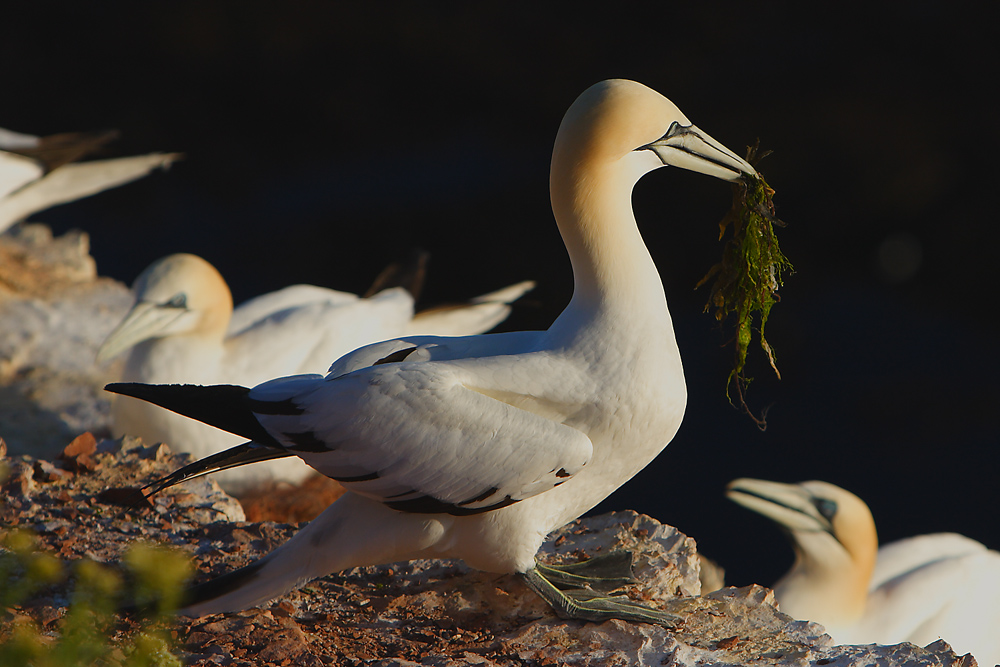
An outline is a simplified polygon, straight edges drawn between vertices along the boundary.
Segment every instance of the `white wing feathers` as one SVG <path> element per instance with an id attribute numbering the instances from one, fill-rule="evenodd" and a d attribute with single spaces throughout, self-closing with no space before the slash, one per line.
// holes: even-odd
<path id="1" fill-rule="evenodd" d="M 870 592 L 892 579 L 938 561 L 957 559 L 966 556 L 986 552 L 987 548 L 977 541 L 959 534 L 951 533 L 935 533 L 908 538 L 892 542 L 879 548 L 876 564 L 869 585 Z"/>
<path id="2" fill-rule="evenodd" d="M 242 303 L 234 309 L 227 331 L 227 337 L 237 335 L 265 319 L 283 312 L 313 304 L 345 305 L 357 301 L 361 298 L 354 294 L 306 284 L 297 284 L 252 298 Z"/>
<path id="3" fill-rule="evenodd" d="M 36 180 L 44 174 L 44 170 L 38 162 L 30 158 L 18 154 L 0 150 L 0 198 L 5 197 L 23 186 Z"/>
<path id="4" fill-rule="evenodd" d="M 507 318 L 511 311 L 510 304 L 535 287 L 534 281 L 524 281 L 472 299 L 468 303 L 429 309 L 416 313 L 407 326 L 404 334 L 464 335 L 473 332 L 488 331 Z"/>
<path id="5" fill-rule="evenodd" d="M 320 370 L 343 353 L 402 330 L 412 315 L 412 299 L 404 290 L 393 288 L 367 299 L 356 298 L 338 303 L 332 300 L 310 302 L 265 313 L 265 306 L 277 305 L 277 301 L 264 301 L 253 306 L 262 317 L 226 340 L 227 367 L 232 368 L 248 366 L 247 373 L 253 368 L 258 376 L 271 377 L 287 373 L 289 369 Z"/>
<path id="6" fill-rule="evenodd" d="M 256 417 L 274 437 L 320 472 L 343 483 L 351 490 L 403 511 L 471 514 L 501 507 L 552 489 L 585 467 L 594 452 L 590 439 L 576 429 L 476 391 L 462 382 L 462 367 L 449 363 L 406 363 L 386 363 L 320 380 L 318 376 L 298 376 L 264 384 L 252 390 L 249 398 L 267 403 Z M 408 349 L 404 340 L 374 345 L 369 352 L 391 354 Z"/>

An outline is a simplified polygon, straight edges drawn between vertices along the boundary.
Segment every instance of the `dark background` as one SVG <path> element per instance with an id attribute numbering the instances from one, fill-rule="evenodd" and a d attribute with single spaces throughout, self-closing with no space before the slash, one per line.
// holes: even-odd
<path id="1" fill-rule="evenodd" d="M 790 3 L 623 3 L 621 8 L 491 2 L 420 5 L 413 3 L 21 3 L 5 8 L 0 38 L 0 126 L 36 134 L 107 128 L 123 131 L 109 155 L 182 150 L 187 158 L 164 174 L 36 216 L 61 232 L 76 226 L 89 232 L 100 272 L 129 283 L 153 259 L 179 250 L 202 254 L 228 278 L 237 301 L 299 281 L 363 292 L 383 266 L 418 245 L 432 254 L 423 304 L 458 300 L 530 277 L 540 284 L 503 328 L 545 328 L 569 300 L 571 269 L 548 208 L 548 155 L 561 115 L 582 89 L 606 77 L 634 78 L 671 97 L 696 124 L 739 153 L 757 138 L 774 153 L 760 167 L 776 191 L 782 248 L 795 265 L 767 327 L 784 379 L 776 381 L 752 349 L 750 404 L 770 408 L 766 433 L 727 404 L 723 391 L 730 355 L 694 284 L 720 256 L 715 224 L 730 205 L 728 184 L 667 168 L 643 178 L 634 193 L 636 215 L 667 289 L 691 393 L 685 423 L 665 453 L 597 510 L 632 508 L 677 526 L 728 569 L 730 584 L 772 583 L 792 559 L 777 530 L 723 498 L 725 482 L 742 475 L 789 481 L 820 478 L 842 485 L 869 501 L 883 540 L 953 529 L 1000 549 L 996 486 L 998 432 L 996 273 L 998 150 L 996 17 L 957 12 L 956 3 L 912 2 L 905 5 L 797 9 Z"/>

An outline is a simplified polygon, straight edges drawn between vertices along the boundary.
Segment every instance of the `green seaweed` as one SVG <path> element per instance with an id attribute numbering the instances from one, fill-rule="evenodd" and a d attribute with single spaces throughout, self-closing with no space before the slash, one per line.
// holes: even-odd
<path id="1" fill-rule="evenodd" d="M 738 405 L 762 430 L 766 428 L 766 411 L 755 416 L 746 403 L 746 388 L 752 379 L 744 374 L 747 356 L 755 332 L 775 374 L 780 379 L 774 350 L 765 338 L 764 331 L 772 308 L 780 299 L 777 290 L 783 285 L 782 274 L 794 272 L 793 266 L 780 250 L 774 228 L 786 226 L 776 216 L 773 201 L 774 191 L 759 173 L 757 178 L 747 176 L 733 184 L 733 205 L 719 224 L 721 241 L 729 229 L 733 233 L 724 246 L 722 259 L 696 284 L 696 290 L 714 277 L 705 312 L 715 309 L 714 317 L 722 326 L 731 315 L 735 315 L 734 363 L 726 382 L 726 397 L 733 404 L 730 388 L 734 386 Z M 759 153 L 756 145 L 747 150 L 747 161 L 754 166 L 770 152 Z"/>

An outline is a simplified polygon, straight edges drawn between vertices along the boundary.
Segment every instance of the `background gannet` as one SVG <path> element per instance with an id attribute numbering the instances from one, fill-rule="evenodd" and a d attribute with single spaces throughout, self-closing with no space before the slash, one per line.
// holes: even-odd
<path id="1" fill-rule="evenodd" d="M 254 385 L 277 376 L 326 370 L 333 359 L 361 346 L 396 336 L 420 334 L 454 335 L 488 331 L 510 314 L 510 304 L 535 285 L 529 280 L 477 298 L 464 305 L 414 314 L 414 299 L 403 287 L 384 289 L 370 298 L 310 285 L 295 285 L 254 298 L 234 309 L 230 291 L 223 277 L 208 261 L 191 254 L 174 254 L 155 261 L 138 276 L 133 286 L 135 304 L 100 347 L 97 360 L 104 361 L 129 349 L 121 375 L 122 381 L 156 383 L 191 382 L 205 384 L 222 382 Z M 149 443 L 164 442 L 202 458 L 242 442 L 237 437 L 142 401 L 123 398 L 113 401 L 111 416 L 114 435 L 138 435 Z M 269 480 L 298 482 L 312 470 L 295 457 L 262 466 L 253 466 L 220 473 L 218 481 L 229 491 L 242 491 L 249 485 Z"/>
<path id="2" fill-rule="evenodd" d="M 662 613 L 606 598 L 588 601 L 559 592 L 552 568 L 536 569 L 535 554 L 547 533 L 586 512 L 644 467 L 667 445 L 680 425 L 686 402 L 684 375 L 661 280 L 637 227 L 631 204 L 632 188 L 642 175 L 667 164 L 731 181 L 756 173 L 750 165 L 693 125 L 671 101 L 639 83 L 613 79 L 591 86 L 568 108 L 553 147 L 549 184 L 553 212 L 572 264 L 575 288 L 571 302 L 549 329 L 452 338 L 407 337 L 363 347 L 335 361 L 327 376 L 309 375 L 277 379 L 248 390 L 241 387 L 109 385 L 109 390 L 149 400 L 237 433 L 258 444 L 232 449 L 236 461 L 257 448 L 271 448 L 277 456 L 297 455 L 349 491 L 279 549 L 257 562 L 198 588 L 185 612 L 193 616 L 260 604 L 318 576 L 356 566 L 427 557 L 458 557 L 476 569 L 518 573 L 561 613 L 595 619 L 611 616 L 664 621 Z M 211 468 L 225 465 L 226 455 L 214 458 Z M 180 476 L 208 469 L 194 465 Z"/>
<path id="3" fill-rule="evenodd" d="M 871 643 L 894 644 L 906 641 L 923 646 L 943 637 L 959 654 L 971 652 L 981 664 L 995 665 L 1000 659 L 1000 556 L 975 540 L 953 533 L 930 534 L 897 541 L 878 548 L 875 525 L 867 505 L 855 495 L 832 484 L 820 481 L 786 484 L 753 479 L 739 479 L 728 484 L 728 498 L 776 522 L 790 537 L 797 557 L 791 570 L 773 587 L 781 610 L 795 618 L 819 621 L 839 644 Z"/>
<path id="4" fill-rule="evenodd" d="M 168 166 L 179 158 L 180 154 L 151 153 L 146 155 L 81 162 L 75 161 L 110 141 L 118 133 L 72 133 L 42 137 L 14 132 L 0 128 L 0 233 L 11 225 L 39 211 L 97 193 L 129 182 L 146 175 L 155 169 Z"/>

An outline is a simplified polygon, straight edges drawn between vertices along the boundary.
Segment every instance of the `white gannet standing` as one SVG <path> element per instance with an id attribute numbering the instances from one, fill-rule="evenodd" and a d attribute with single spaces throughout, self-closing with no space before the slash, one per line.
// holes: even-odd
<path id="1" fill-rule="evenodd" d="M 121 377 L 122 381 L 164 384 L 183 382 L 206 384 L 222 382 L 255 385 L 277 376 L 325 371 L 331 360 L 364 345 L 402 335 L 455 335 L 488 331 L 506 318 L 513 302 L 535 285 L 529 280 L 474 299 L 467 304 L 414 314 L 414 298 L 402 287 L 387 288 L 368 298 L 312 285 L 295 285 L 251 299 L 234 309 L 231 291 L 220 273 L 208 261 L 191 254 L 174 254 L 155 261 L 140 274 L 132 287 L 136 303 L 102 345 L 97 355 L 100 363 L 128 350 Z M 112 429 L 115 435 L 137 435 L 148 443 L 163 442 L 201 458 L 243 443 L 244 439 L 145 402 L 122 397 L 111 404 Z M 291 456 L 268 466 L 245 467 L 220 473 L 217 479 L 228 491 L 238 492 L 264 481 L 299 482 L 314 471 L 300 459 Z"/>
<path id="2" fill-rule="evenodd" d="M 281 547 L 252 565 L 196 587 L 183 614 L 198 615 L 258 605 L 319 576 L 357 566 L 431 557 L 461 558 L 474 569 L 518 574 L 562 614 L 596 620 L 612 617 L 670 622 L 669 614 L 613 598 L 561 591 L 571 577 L 562 569 L 536 564 L 535 554 L 548 533 L 592 508 L 649 463 L 675 435 L 685 410 L 686 392 L 682 366 L 661 281 L 638 230 L 631 206 L 631 189 L 642 175 L 668 164 L 731 181 L 756 173 L 750 165 L 693 125 L 671 101 L 643 85 L 627 80 L 608 80 L 590 87 L 571 105 L 560 126 L 553 150 L 550 180 L 552 208 L 573 267 L 575 287 L 571 302 L 548 330 L 450 338 L 406 337 L 364 347 L 336 360 L 328 374 L 277 379 L 254 388 L 126 385 L 109 385 L 111 391 L 143 398 L 237 433 L 253 441 L 211 461 L 189 466 L 156 485 L 157 489 L 184 478 L 251 459 L 296 455 L 324 474 L 342 482 L 349 491 Z M 599 557 L 586 563 L 609 564 Z"/>
<path id="3" fill-rule="evenodd" d="M 41 137 L 0 129 L 0 232 L 32 214 L 51 207 L 95 194 L 140 178 L 157 168 L 166 167 L 180 158 L 180 154 L 155 153 L 139 156 L 77 162 L 83 155 L 102 146 L 116 136 L 115 132 L 93 133 L 71 133 Z"/>
<path id="4" fill-rule="evenodd" d="M 793 567 L 773 588 L 782 611 L 796 618 L 819 622 L 839 644 L 894 644 L 906 641 L 923 646 L 943 638 L 960 654 L 970 652 L 984 665 L 1000 663 L 1000 555 L 974 540 L 954 533 L 931 534 L 900 540 L 878 548 L 874 521 L 867 505 L 855 495 L 835 485 L 820 481 L 787 484 L 751 479 L 739 479 L 728 484 L 728 498 L 778 523 L 789 535 L 797 556 Z"/>

